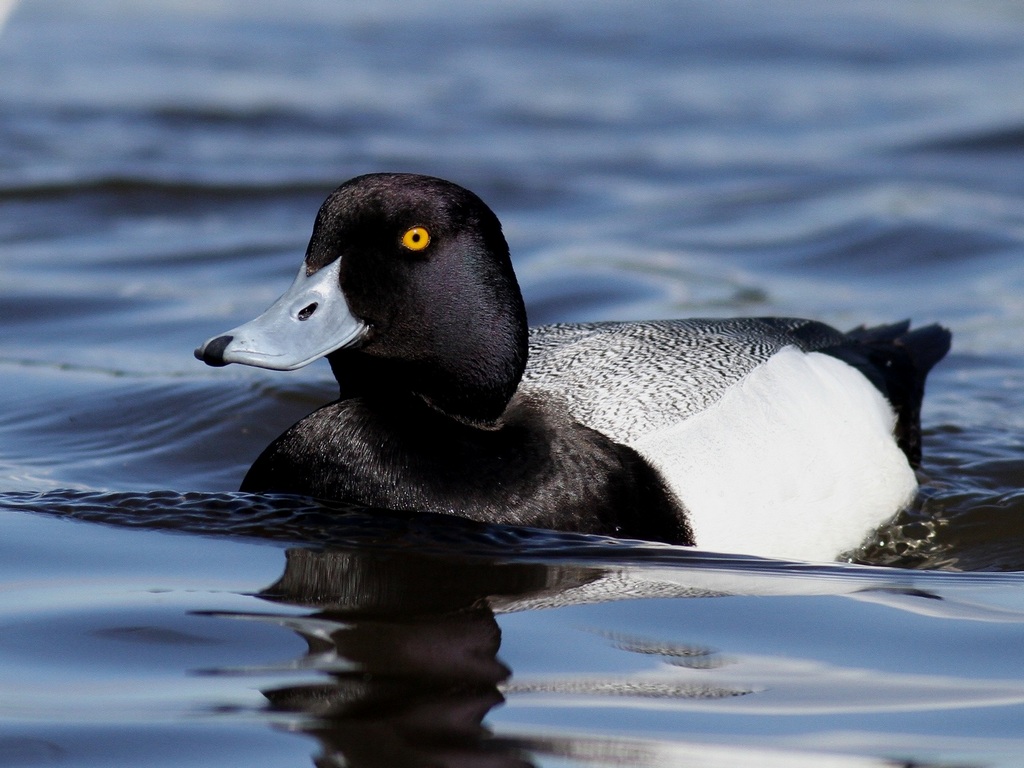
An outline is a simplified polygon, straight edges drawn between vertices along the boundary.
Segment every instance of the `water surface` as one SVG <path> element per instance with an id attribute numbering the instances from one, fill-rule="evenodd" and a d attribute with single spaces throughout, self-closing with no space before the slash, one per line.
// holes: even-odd
<path id="1" fill-rule="evenodd" d="M 8 17 L 0 41 L 0 619 L 0 765 L 455 765 L 1017 765 L 1023 750 L 1024 409 L 1024 11 L 1005 2 L 689 3 L 476 3 L 178 2 L 23 0 Z M 921 498 L 844 563 L 789 563 L 592 538 L 486 527 L 233 493 L 251 460 L 285 427 L 336 393 L 326 363 L 290 374 L 203 366 L 190 355 L 195 344 L 262 311 L 292 280 L 322 198 L 346 177 L 386 169 L 446 176 L 480 193 L 502 218 L 533 322 L 775 314 L 816 317 L 841 327 L 911 318 L 951 326 L 955 347 L 929 379 Z"/>

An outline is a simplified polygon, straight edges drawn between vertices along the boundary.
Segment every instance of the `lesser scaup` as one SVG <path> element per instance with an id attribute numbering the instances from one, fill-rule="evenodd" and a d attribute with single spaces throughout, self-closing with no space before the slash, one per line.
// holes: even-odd
<path id="1" fill-rule="evenodd" d="M 919 411 L 926 373 L 949 349 L 950 333 L 936 324 L 912 331 L 906 323 L 843 333 L 814 321 L 774 318 L 600 323 L 527 327 L 525 309 L 498 218 L 475 194 L 443 179 L 407 174 L 372 174 L 349 180 L 328 197 L 318 213 L 304 261 L 292 286 L 264 315 L 202 344 L 195 356 L 211 365 L 240 364 L 290 371 L 327 356 L 342 395 L 284 432 L 252 465 L 241 486 L 242 491 L 296 493 L 386 508 L 453 514 L 478 520 L 632 537 L 745 553 L 808 559 L 830 559 L 851 548 L 913 498 L 917 485 L 913 469 L 920 457 Z"/>

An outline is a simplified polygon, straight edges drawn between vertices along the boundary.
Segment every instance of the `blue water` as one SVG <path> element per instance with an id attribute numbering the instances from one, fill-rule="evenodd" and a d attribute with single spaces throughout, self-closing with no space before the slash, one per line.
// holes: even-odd
<path id="1" fill-rule="evenodd" d="M 890 766 L 1017 766 L 1024 751 L 1024 107 L 1024 10 L 997 0 L 888 3 L 874 0 L 697 3 L 525 2 L 496 6 L 467 2 L 151 2 L 24 0 L 12 9 L 0 41 L 0 765 Z M 465 524 L 233 493 L 250 462 L 275 435 L 337 391 L 325 363 L 292 374 L 202 366 L 190 354 L 195 344 L 262 311 L 292 280 L 322 197 L 351 175 L 386 169 L 449 177 L 482 195 L 503 220 L 532 321 L 778 314 L 819 318 L 841 327 L 909 318 L 951 326 L 955 347 L 928 380 L 922 496 L 844 563 L 789 563 L 591 538 Z"/>

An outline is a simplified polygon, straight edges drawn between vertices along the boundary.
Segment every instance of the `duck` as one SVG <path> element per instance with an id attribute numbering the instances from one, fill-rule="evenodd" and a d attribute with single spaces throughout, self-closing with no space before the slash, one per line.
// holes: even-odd
<path id="1" fill-rule="evenodd" d="M 916 497 L 921 453 L 920 413 L 926 375 L 951 347 L 950 330 L 936 324 L 912 329 L 908 321 L 842 332 L 819 321 L 779 317 L 598 322 L 528 326 L 526 308 L 499 219 L 478 195 L 446 179 L 406 173 L 373 173 L 350 179 L 329 195 L 317 213 L 304 259 L 291 286 L 263 315 L 203 342 L 194 356 L 212 367 L 237 364 L 288 372 L 325 357 L 339 386 L 339 397 L 291 426 L 259 455 L 240 484 L 243 492 L 297 494 L 382 509 L 453 515 L 477 521 L 650 541 L 746 555 L 803 560 L 832 560 L 854 550 Z"/>

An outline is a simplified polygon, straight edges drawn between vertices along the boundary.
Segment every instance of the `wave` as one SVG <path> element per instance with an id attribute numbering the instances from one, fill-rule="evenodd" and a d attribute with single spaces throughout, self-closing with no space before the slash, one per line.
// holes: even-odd
<path id="1" fill-rule="evenodd" d="M 1024 126 L 1012 126 L 969 132 L 933 139 L 914 145 L 911 149 L 929 152 L 962 153 L 1017 153 L 1024 150 Z"/>
<path id="2" fill-rule="evenodd" d="M 207 199 L 270 198 L 285 195 L 325 194 L 337 185 L 337 178 L 284 180 L 276 179 L 240 182 L 221 182 L 196 179 L 186 180 L 156 177 L 111 175 L 60 180 L 29 182 L 0 182 L 0 201 L 26 201 L 53 200 L 86 194 L 112 196 L 156 195 L 193 201 L 197 198 Z"/>

